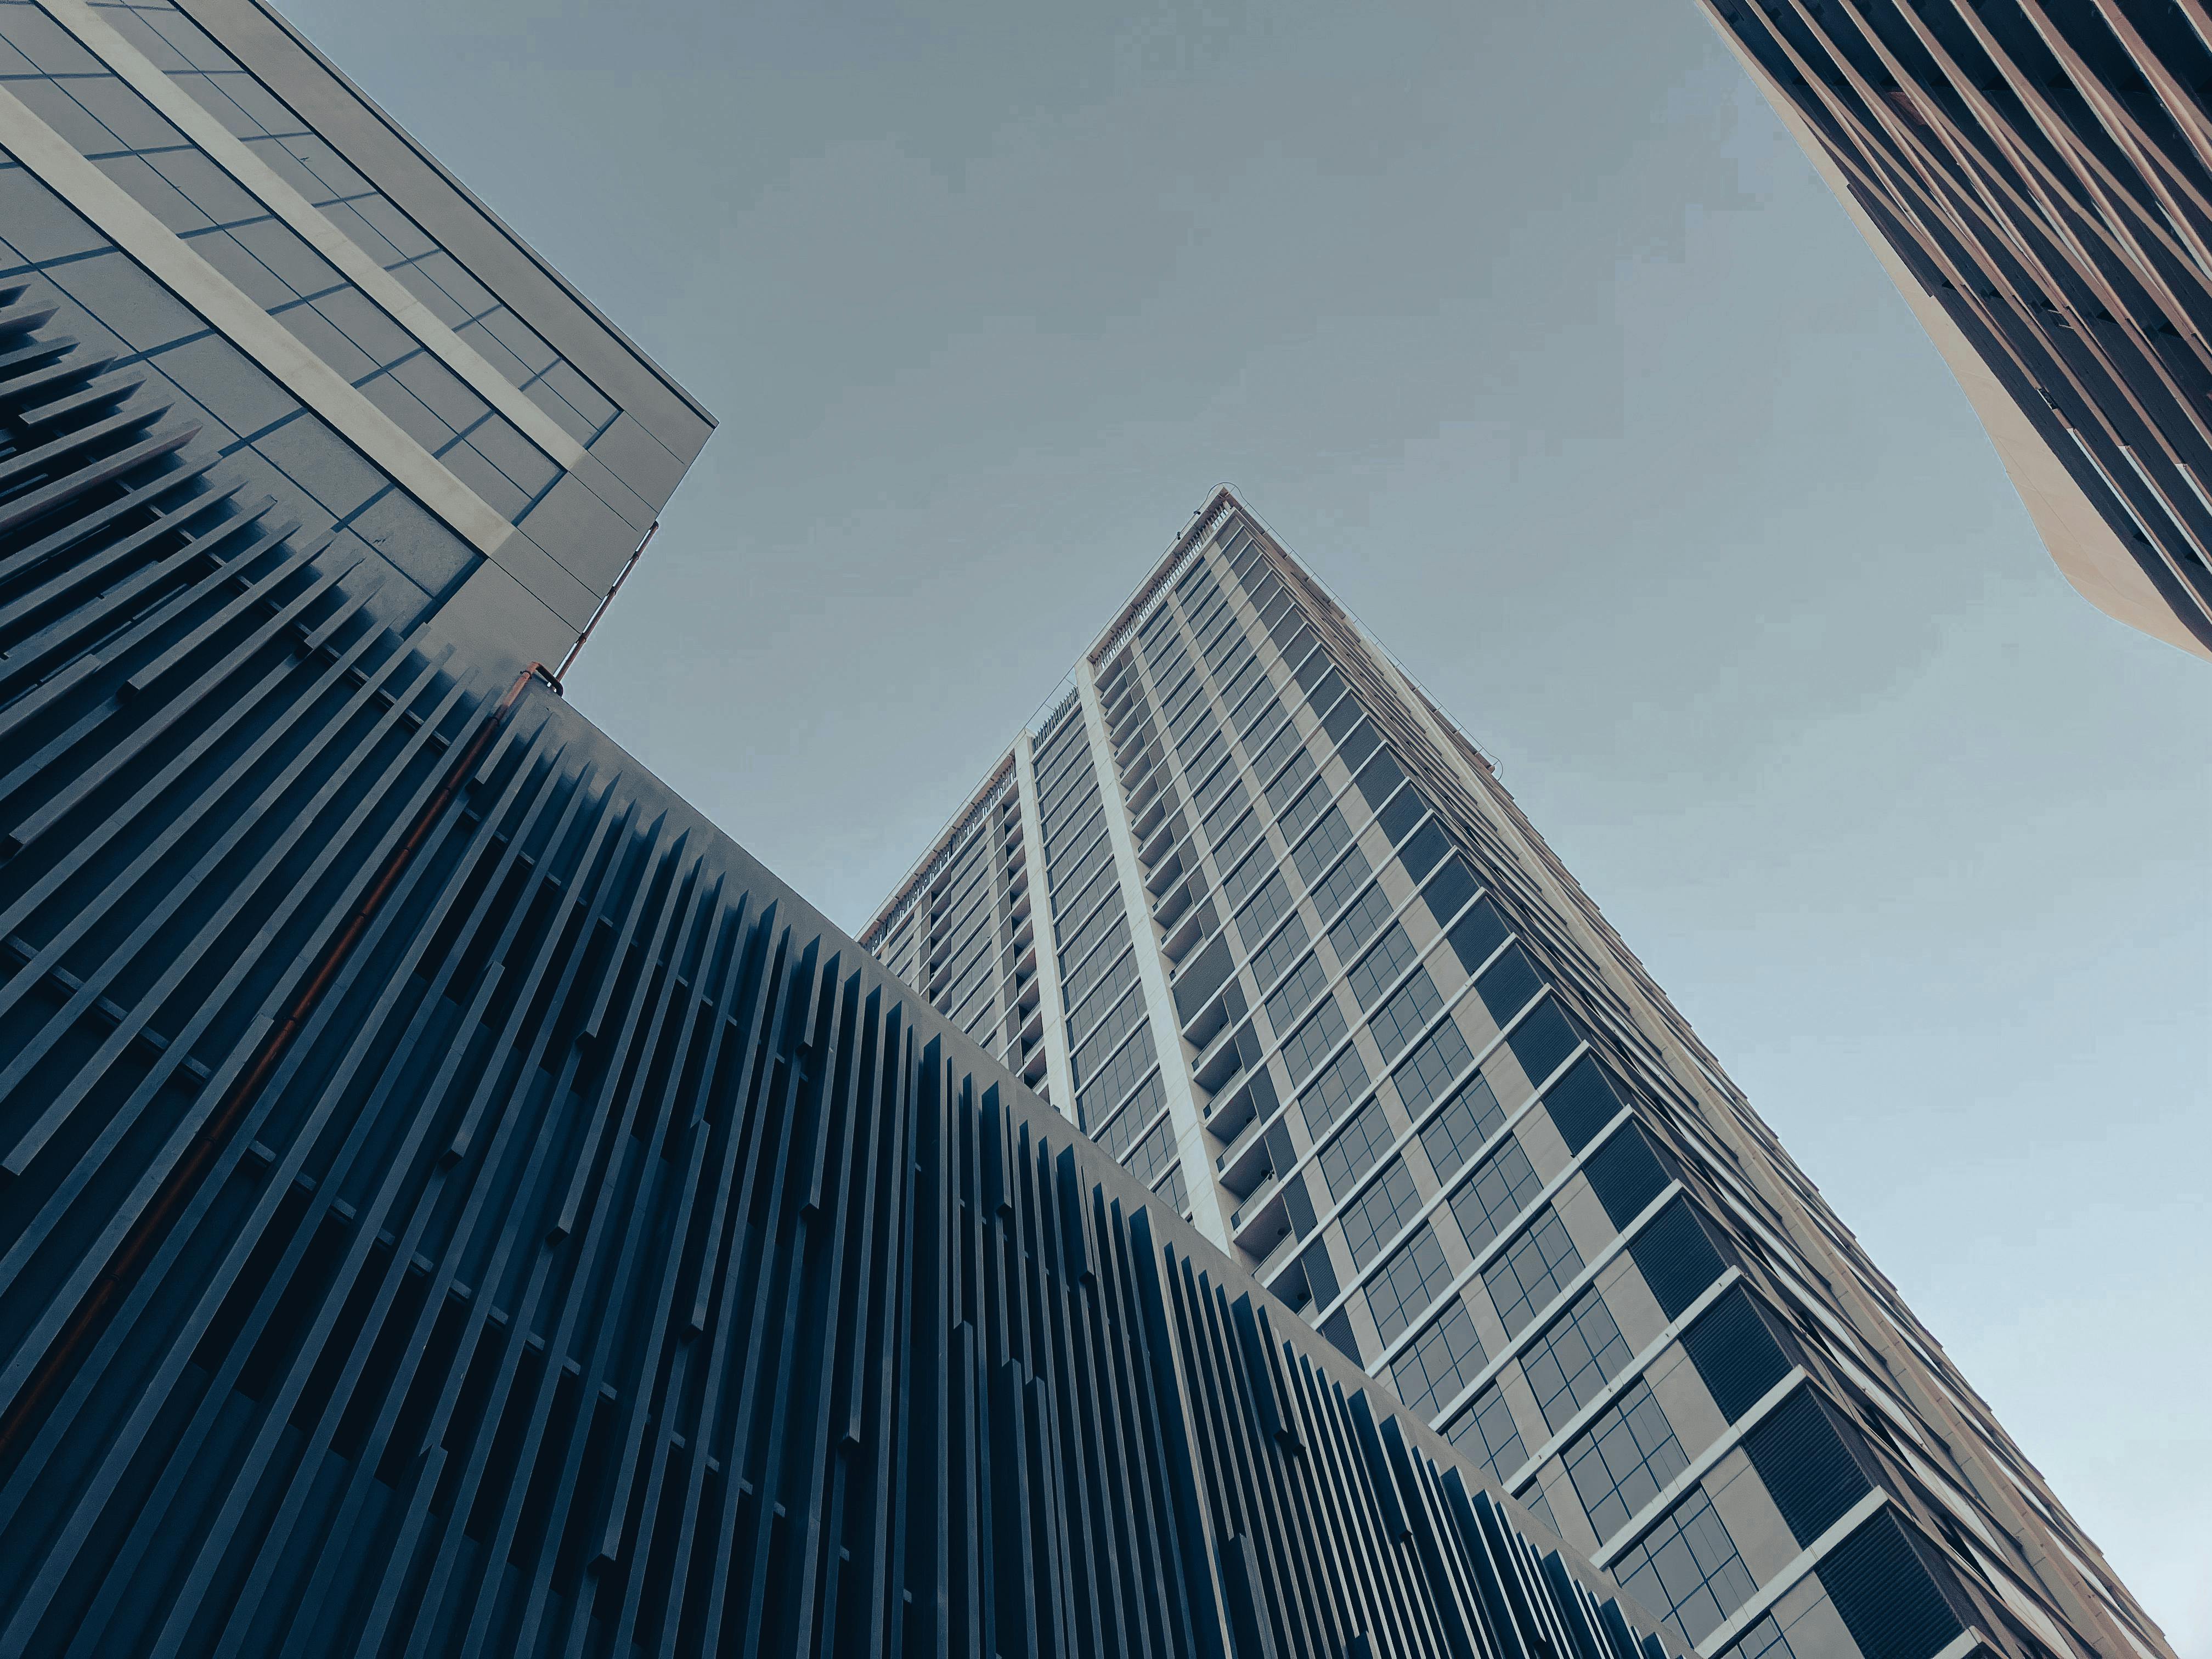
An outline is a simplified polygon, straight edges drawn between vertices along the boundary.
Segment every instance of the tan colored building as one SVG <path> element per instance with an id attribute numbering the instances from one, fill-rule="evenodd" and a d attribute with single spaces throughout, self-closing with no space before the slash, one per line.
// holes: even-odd
<path id="1" fill-rule="evenodd" d="M 1705 12 L 1861 229 L 1960 380 L 2059 568 L 2078 592 L 2115 619 L 2203 658 L 2212 655 L 2212 49 L 2202 4 L 2050 6 L 2040 0 L 1943 0 L 1908 7 L 1895 0 L 1700 0 Z"/>

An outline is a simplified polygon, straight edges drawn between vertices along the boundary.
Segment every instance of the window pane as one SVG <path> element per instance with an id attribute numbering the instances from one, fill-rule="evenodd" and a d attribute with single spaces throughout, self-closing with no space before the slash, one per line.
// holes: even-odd
<path id="1" fill-rule="evenodd" d="M 1425 1330 L 1392 1366 L 1393 1378 L 1400 1396 L 1409 1410 L 1424 1421 L 1430 1420 L 1441 1405 L 1453 1398 L 1481 1369 L 1486 1359 L 1476 1329 L 1462 1303 L 1456 1297 L 1449 1302 L 1442 1316 Z"/>
<path id="2" fill-rule="evenodd" d="M 1688 1461 L 1646 1382 L 1639 1376 L 1567 1451 L 1563 1461 L 1599 1540 L 1608 1539 L 1687 1466 Z"/>
<path id="3" fill-rule="evenodd" d="M 1367 1085 L 1368 1073 L 1357 1046 L 1347 1046 L 1307 1087 L 1302 1095 L 1301 1106 L 1310 1135 L 1316 1139 Z"/>
<path id="4" fill-rule="evenodd" d="M 1278 1034 L 1287 1030 L 1323 991 L 1328 980 L 1316 955 L 1309 953 L 1275 992 L 1267 999 L 1266 1007 L 1270 1025 Z"/>
<path id="5" fill-rule="evenodd" d="M 1345 1212 L 1343 1224 L 1346 1243 L 1357 1267 L 1364 1267 L 1394 1238 L 1405 1219 L 1419 1209 L 1419 1198 L 1411 1176 L 1401 1159 L 1394 1159 L 1376 1182 L 1369 1188 Z"/>
<path id="6" fill-rule="evenodd" d="M 1432 1227 L 1424 1224 L 1384 1264 L 1367 1286 L 1369 1305 L 1381 1340 L 1391 1342 L 1424 1313 L 1452 1275 Z"/>
<path id="7" fill-rule="evenodd" d="M 1477 1076 L 1420 1131 L 1423 1146 L 1440 1178 L 1449 1179 L 1504 1121 L 1504 1114 L 1486 1079 Z"/>
<path id="8" fill-rule="evenodd" d="M 1370 879 L 1372 871 L 1363 852 L 1355 846 L 1319 884 L 1310 889 L 1317 911 L 1325 918 L 1332 916 Z"/>
<path id="9" fill-rule="evenodd" d="M 1387 987 L 1391 986 L 1414 960 L 1416 953 L 1402 927 L 1393 921 L 1384 931 L 1373 950 L 1358 962 L 1347 975 L 1347 982 L 1361 1008 L 1371 1007 Z M 1366 909 L 1370 900 L 1381 900 L 1384 915 L 1388 914 L 1388 900 L 1382 900 L 1378 888 L 1370 886 L 1342 921 L 1331 929 L 1331 941 L 1341 960 L 1356 931 L 1347 931 L 1347 924 Z"/>
<path id="10" fill-rule="evenodd" d="M 1348 1030 L 1346 1021 L 1334 997 L 1325 997 L 1316 1014 L 1284 1044 L 1282 1051 L 1286 1066 L 1292 1079 L 1303 1080 L 1320 1060 Z"/>
<path id="11" fill-rule="evenodd" d="M 1614 1576 L 1624 1589 L 1647 1605 L 1672 1617 L 1695 1642 L 1705 1638 L 1750 1597 L 1756 1587 L 1723 1522 L 1701 1487 L 1695 1490 L 1613 1564 Z"/>
<path id="12" fill-rule="evenodd" d="M 1505 1229 L 1542 1187 L 1517 1139 L 1509 1139 L 1479 1167 L 1474 1176 L 1451 1197 L 1451 1206 L 1470 1250 L 1478 1252 Z"/>
<path id="13" fill-rule="evenodd" d="M 1303 919 L 1293 913 L 1290 921 L 1252 957 L 1252 969 L 1256 982 L 1263 991 L 1270 988 L 1310 940 Z"/>
<path id="14" fill-rule="evenodd" d="M 1597 1289 L 1593 1285 L 1577 1297 L 1566 1316 L 1541 1334 L 1522 1355 L 1522 1367 L 1548 1426 L 1557 1431 L 1627 1365 L 1632 1355 Z"/>
<path id="15" fill-rule="evenodd" d="M 1506 1400 L 1494 1383 L 1485 1390 L 1444 1432 L 1456 1449 L 1489 1470 L 1501 1482 L 1507 1480 L 1528 1458 Z"/>
<path id="16" fill-rule="evenodd" d="M 1409 1113 L 1416 1116 L 1444 1091 L 1473 1061 L 1473 1054 L 1454 1020 L 1447 1018 L 1418 1044 L 1407 1060 L 1394 1074 L 1399 1093 Z M 1426 970 L 1421 969 L 1407 989 L 1427 981 Z"/>
<path id="17" fill-rule="evenodd" d="M 1330 930 L 1330 941 L 1340 962 L 1352 962 L 1360 949 L 1391 915 L 1391 904 L 1378 885 L 1370 885 Z"/>
<path id="18" fill-rule="evenodd" d="M 1370 1028 L 1386 1060 L 1396 1057 L 1443 1006 L 1443 1003 L 1425 968 L 1416 968 L 1409 978 L 1370 1018 Z"/>
<path id="19" fill-rule="evenodd" d="M 1389 1122 L 1379 1103 L 1371 1101 L 1354 1116 L 1340 1134 L 1323 1148 L 1316 1162 L 1331 1194 L 1341 1199 L 1391 1146 L 1393 1135 Z"/>
<path id="20" fill-rule="evenodd" d="M 1533 1225 L 1510 1243 L 1501 1256 L 1483 1270 L 1483 1279 L 1508 1334 L 1516 1334 L 1557 1297 L 1564 1285 L 1582 1269 L 1582 1260 L 1555 1211 L 1547 1206 Z"/>

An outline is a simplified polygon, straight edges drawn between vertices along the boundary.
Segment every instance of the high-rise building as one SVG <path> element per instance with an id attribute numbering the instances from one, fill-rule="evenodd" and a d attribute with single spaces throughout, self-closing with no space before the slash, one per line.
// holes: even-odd
<path id="1" fill-rule="evenodd" d="M 0 1645 L 6 1656 L 1035 1654 L 1668 1659 L 1683 1638 L 1571 1547 L 965 1036 L 567 707 L 552 677 L 613 589 L 710 425 L 702 410 L 322 60 L 252 0 L 0 0 Z M 1850 1629 L 1886 1629 L 1911 1543 L 1882 1535 L 1836 1597 Z M 1911 1583 L 1908 1658 L 1973 1647 L 1968 1610 Z"/>
<path id="2" fill-rule="evenodd" d="M 1072 685 L 1009 753 L 861 935 L 869 949 L 1274 1293 L 1285 1324 L 1303 1321 L 1705 1654 L 1907 1659 L 1976 1647 L 2022 1659 L 2172 1652 L 2039 1474 L 1523 816 L 1480 751 L 1238 501 L 1219 490 L 1074 667 Z"/>
<path id="3" fill-rule="evenodd" d="M 2212 21 L 2196 3 L 2056 4 L 2034 0 L 1700 0 L 1708 15 L 1869 240 L 1970 397 L 2057 564 L 2078 592 L 2115 618 L 2200 656 L 2212 656 Z"/>

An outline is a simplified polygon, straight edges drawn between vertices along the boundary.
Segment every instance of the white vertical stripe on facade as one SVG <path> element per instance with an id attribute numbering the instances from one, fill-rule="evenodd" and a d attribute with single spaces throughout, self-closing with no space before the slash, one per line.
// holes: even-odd
<path id="1" fill-rule="evenodd" d="M 1189 1066 L 1145 894 L 1143 880 L 1097 694 L 1094 668 L 1087 661 L 1079 665 L 1076 679 L 1090 754 L 1105 801 L 1105 817 L 1127 921 L 1136 947 L 1134 953 L 1195 1227 L 1219 1249 L 1231 1249 L 1228 1230 L 1203 1124 L 1194 1097 Z"/>
<path id="2" fill-rule="evenodd" d="M 1014 753 L 1024 861 L 1030 873 L 1031 902 L 1050 1103 L 1070 1121 L 1077 1121 L 1057 942 L 1044 852 L 1032 734 L 1025 730 L 1017 738 Z"/>

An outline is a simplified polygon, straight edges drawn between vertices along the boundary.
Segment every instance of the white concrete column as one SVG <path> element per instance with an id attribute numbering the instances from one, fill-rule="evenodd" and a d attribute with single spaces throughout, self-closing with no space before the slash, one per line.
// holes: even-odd
<path id="1" fill-rule="evenodd" d="M 1014 752 L 1024 861 L 1030 874 L 1033 921 L 1036 932 L 1037 968 L 1051 1103 L 1060 1115 L 1074 1122 L 1076 1115 L 1057 944 L 1046 866 L 1032 735 L 1025 730 L 1017 738 Z"/>
<path id="2" fill-rule="evenodd" d="M 1193 1093 L 1189 1067 L 1146 896 L 1124 799 L 1119 784 L 1091 665 L 1086 660 L 1078 665 L 1076 678 L 1089 747 L 1105 804 L 1105 816 L 1126 915 L 1135 945 L 1139 984 L 1146 1001 L 1195 1227 L 1225 1253 L 1230 1250 L 1229 1231 L 1201 1119 Z"/>

